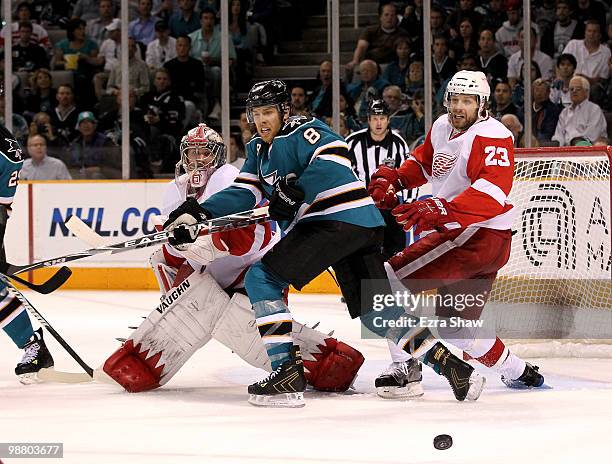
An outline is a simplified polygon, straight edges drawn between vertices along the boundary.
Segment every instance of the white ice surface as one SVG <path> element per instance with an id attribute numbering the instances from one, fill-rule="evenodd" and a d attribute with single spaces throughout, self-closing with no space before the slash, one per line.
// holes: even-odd
<path id="1" fill-rule="evenodd" d="M 246 403 L 246 386 L 264 374 L 248 365 L 214 341 L 198 352 L 175 378 L 161 390 L 142 394 L 129 394 L 111 385 L 92 383 L 75 385 L 45 384 L 22 386 L 12 372 L 21 353 L 4 334 L 0 337 L 0 442 L 64 442 L 64 463 L 281 463 L 513 463 L 612 463 L 612 359 L 535 359 L 552 389 L 536 391 L 510 391 L 490 372 L 483 396 L 475 403 L 456 403 L 444 380 L 425 367 L 424 377 L 425 397 L 411 402 L 386 401 L 375 395 L 373 379 L 388 364 L 387 345 L 383 340 L 361 340 L 358 322 L 350 320 L 337 296 L 292 295 L 290 304 L 297 319 L 307 323 L 321 322 L 321 330 L 335 330 L 335 336 L 358 347 L 367 358 L 351 394 L 306 393 L 307 407 L 298 410 L 256 408 Z M 120 345 L 113 338 L 129 335 L 128 325 L 134 325 L 156 305 L 156 292 L 103 292 L 65 291 L 46 296 L 28 293 L 29 298 L 84 359 L 96 368 Z M 77 372 L 79 368 L 46 333 L 58 369 Z M 454 446 L 445 452 L 433 449 L 432 440 L 438 434 L 452 434 Z M 37 460 L 1 458 L 6 463 L 42 462 Z"/>

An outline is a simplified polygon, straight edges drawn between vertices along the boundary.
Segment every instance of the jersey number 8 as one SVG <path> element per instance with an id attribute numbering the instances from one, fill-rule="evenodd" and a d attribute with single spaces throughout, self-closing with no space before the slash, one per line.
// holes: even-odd
<path id="1" fill-rule="evenodd" d="M 313 128 L 308 128 L 303 134 L 304 137 L 309 143 L 314 145 L 321 137 L 320 133 L 316 130 Z"/>
<path id="2" fill-rule="evenodd" d="M 510 166 L 510 161 L 508 157 L 508 153 L 507 149 L 503 147 L 488 146 L 483 149 L 487 155 L 485 159 L 485 166 L 495 166 L 506 167 Z"/>

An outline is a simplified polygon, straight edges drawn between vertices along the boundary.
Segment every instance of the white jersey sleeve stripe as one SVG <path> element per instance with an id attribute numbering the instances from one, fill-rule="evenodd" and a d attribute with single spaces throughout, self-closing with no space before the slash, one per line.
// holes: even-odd
<path id="1" fill-rule="evenodd" d="M 505 206 L 507 196 L 505 194 L 498 186 L 485 179 L 480 178 L 475 181 L 471 186 L 475 189 L 490 196 L 498 202 L 501 206 Z"/>

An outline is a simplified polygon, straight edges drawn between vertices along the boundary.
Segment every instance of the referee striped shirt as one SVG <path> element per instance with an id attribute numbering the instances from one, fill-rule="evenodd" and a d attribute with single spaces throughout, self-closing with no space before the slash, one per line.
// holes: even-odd
<path id="1" fill-rule="evenodd" d="M 349 153 L 351 157 L 354 170 L 358 177 L 368 185 L 372 175 L 380 165 L 385 164 L 390 167 L 398 168 L 409 157 L 409 148 L 405 141 L 397 131 L 393 130 L 389 130 L 386 136 L 383 140 L 378 142 L 373 140 L 370 134 L 369 127 L 352 133 L 345 139 L 349 146 Z M 404 202 L 416 199 L 418 189 L 404 191 L 401 196 Z"/>

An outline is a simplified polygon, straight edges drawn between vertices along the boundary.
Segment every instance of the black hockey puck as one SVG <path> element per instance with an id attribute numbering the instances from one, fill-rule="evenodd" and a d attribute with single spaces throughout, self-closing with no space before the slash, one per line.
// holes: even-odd
<path id="1" fill-rule="evenodd" d="M 451 447 L 453 443 L 452 437 L 450 435 L 442 434 L 443 435 L 439 435 L 434 438 L 433 443 L 434 447 L 439 450 L 445 450 Z"/>

